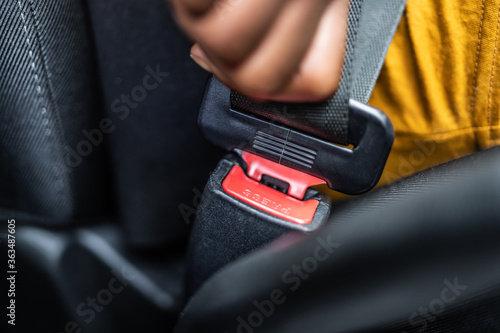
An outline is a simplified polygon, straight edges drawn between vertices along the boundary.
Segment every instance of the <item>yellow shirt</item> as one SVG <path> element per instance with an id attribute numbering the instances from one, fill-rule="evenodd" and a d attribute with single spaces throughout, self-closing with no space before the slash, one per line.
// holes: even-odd
<path id="1" fill-rule="evenodd" d="M 500 0 L 408 0 L 407 8 L 395 36 L 371 99 L 369 103 L 385 112 L 393 123 L 396 134 L 394 146 L 379 184 L 384 184 L 424 169 L 500 144 L 500 42 L 499 38 L 500 18 Z"/>

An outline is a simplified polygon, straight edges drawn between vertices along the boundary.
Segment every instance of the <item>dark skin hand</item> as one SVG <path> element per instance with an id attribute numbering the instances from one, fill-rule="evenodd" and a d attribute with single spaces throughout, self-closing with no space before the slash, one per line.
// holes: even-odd
<path id="1" fill-rule="evenodd" d="M 204 69 L 214 74 L 224 83 L 233 89 L 257 99 L 296 102 L 308 102 L 324 100 L 334 94 L 338 87 L 344 58 L 349 0 L 171 0 L 176 18 L 180 25 L 196 43 L 191 50 L 191 57 Z"/>

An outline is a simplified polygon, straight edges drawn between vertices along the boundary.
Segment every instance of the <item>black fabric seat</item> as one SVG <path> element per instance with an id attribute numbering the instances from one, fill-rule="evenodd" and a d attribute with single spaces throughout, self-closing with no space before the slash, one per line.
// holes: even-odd
<path id="1" fill-rule="evenodd" d="M 191 299 L 183 313 L 175 332 L 375 332 L 427 331 L 432 332 L 497 332 L 500 328 L 500 244 L 498 240 L 500 229 L 500 147 L 431 169 L 374 192 L 368 196 L 348 203 L 331 216 L 328 227 L 312 235 L 289 234 L 273 242 L 263 249 L 247 256 L 222 269 L 206 282 Z"/>

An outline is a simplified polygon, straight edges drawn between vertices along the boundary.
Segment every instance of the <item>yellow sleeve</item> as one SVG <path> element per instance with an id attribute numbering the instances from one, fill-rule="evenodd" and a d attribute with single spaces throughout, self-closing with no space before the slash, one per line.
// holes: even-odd
<path id="1" fill-rule="evenodd" d="M 380 183 L 384 184 L 424 169 L 500 144 L 499 100 L 500 88 L 500 54 L 499 50 L 500 0 L 409 0 L 408 4 L 390 49 L 380 76 L 369 103 L 385 112 L 393 123 L 396 134 L 395 143 Z"/>

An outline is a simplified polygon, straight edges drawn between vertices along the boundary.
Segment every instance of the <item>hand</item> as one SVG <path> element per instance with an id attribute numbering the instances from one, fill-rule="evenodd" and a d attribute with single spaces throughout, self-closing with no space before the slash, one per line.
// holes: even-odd
<path id="1" fill-rule="evenodd" d="M 204 69 L 214 74 L 226 85 L 244 94 L 258 99 L 295 102 L 317 101 L 325 99 L 334 94 L 338 87 L 344 58 L 349 0 L 171 0 L 178 23 L 196 42 L 191 51 L 192 58 Z"/>

